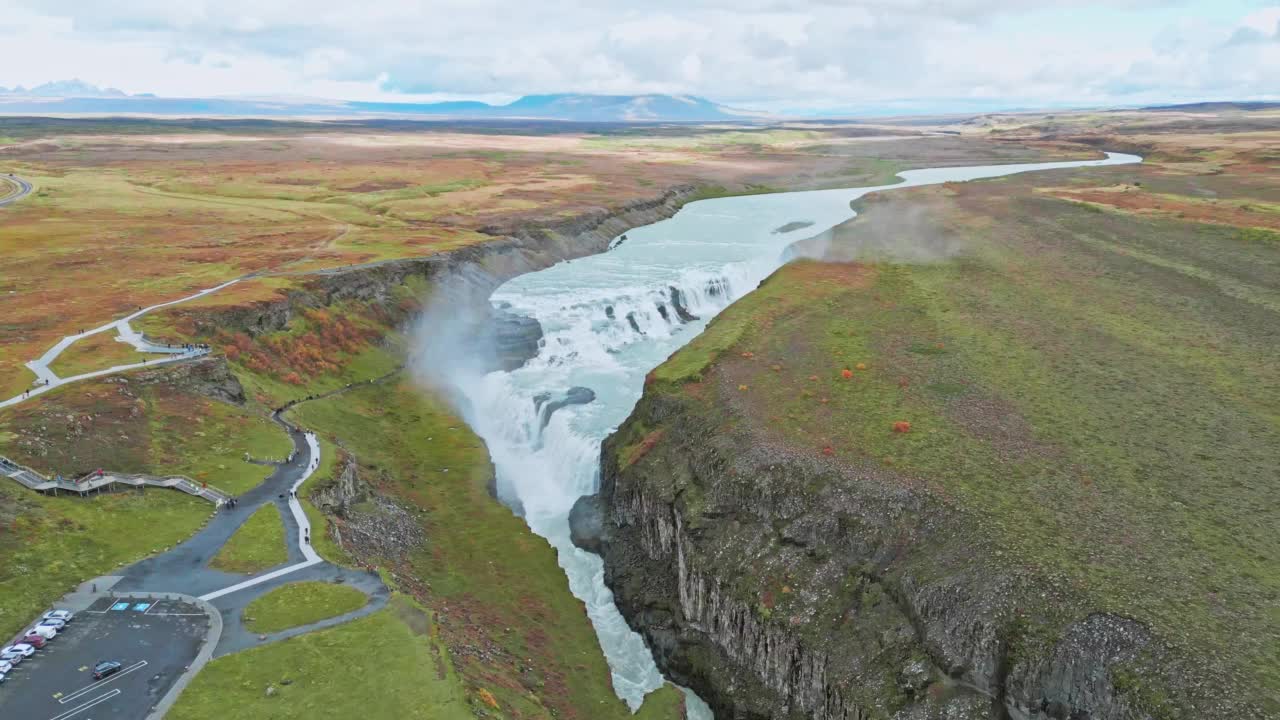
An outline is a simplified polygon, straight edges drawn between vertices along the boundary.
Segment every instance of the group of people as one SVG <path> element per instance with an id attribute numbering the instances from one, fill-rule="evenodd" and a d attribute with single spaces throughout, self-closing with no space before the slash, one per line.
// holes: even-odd
<path id="1" fill-rule="evenodd" d="M 51 381 L 47 378 L 40 382 L 35 383 L 40 386 L 49 386 Z M 24 399 L 29 398 L 32 391 L 29 389 L 24 391 L 23 396 Z"/>
<path id="2" fill-rule="evenodd" d="M 227 510 L 232 509 L 238 505 L 238 498 L 235 497 L 231 497 L 224 501 L 220 507 Z"/>

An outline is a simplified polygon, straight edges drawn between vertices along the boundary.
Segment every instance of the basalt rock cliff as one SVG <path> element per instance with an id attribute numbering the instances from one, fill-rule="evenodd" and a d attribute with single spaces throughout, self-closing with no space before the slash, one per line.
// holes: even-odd
<path id="1" fill-rule="evenodd" d="M 644 636 L 667 677 L 693 689 L 709 702 L 719 720 L 866 720 L 877 718 L 900 720 L 1156 720 L 1143 698 L 1158 692 L 1162 708 L 1191 712 L 1167 717 L 1230 717 L 1222 708 L 1187 698 L 1181 689 L 1193 684 L 1167 646 L 1136 621 L 1096 610 L 1076 598 L 1063 579 L 1007 557 L 1000 547 L 984 542 L 980 524 L 925 488 L 873 466 L 860 467 L 766 443 L 692 394 L 671 388 L 649 388 L 630 419 L 603 444 L 601 494 L 581 500 L 573 512 L 574 541 L 603 555 L 607 581 L 625 618 Z"/>

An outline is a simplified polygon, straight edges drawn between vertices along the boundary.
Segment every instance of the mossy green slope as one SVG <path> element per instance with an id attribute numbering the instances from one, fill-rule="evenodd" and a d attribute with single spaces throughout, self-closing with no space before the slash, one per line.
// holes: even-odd
<path id="1" fill-rule="evenodd" d="M 421 601 L 440 615 L 442 639 L 451 650 L 471 696 L 503 718 L 623 718 L 631 715 L 614 694 L 601 650 L 580 602 L 570 594 L 553 549 L 487 492 L 493 472 L 484 444 L 440 402 L 409 381 L 362 386 L 340 396 L 306 403 L 291 411 L 291 419 L 338 441 L 358 457 L 365 478 L 374 478 L 378 490 L 425 512 L 420 516 L 429 542 L 394 572 L 414 586 Z M 651 697 L 644 710 L 648 717 L 669 716 L 684 704 L 670 687 Z M 484 657 L 464 649 L 468 647 L 485 647 Z"/>

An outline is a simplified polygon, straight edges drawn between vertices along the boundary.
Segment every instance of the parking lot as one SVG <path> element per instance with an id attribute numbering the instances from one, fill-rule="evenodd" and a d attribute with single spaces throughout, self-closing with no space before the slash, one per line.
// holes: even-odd
<path id="1" fill-rule="evenodd" d="M 14 667 L 0 689 L 0 718 L 28 720 L 142 720 L 196 656 L 208 628 L 208 618 L 199 607 L 179 601 L 101 598 L 37 653 Z M 122 663 L 121 671 L 100 681 L 93 681 L 92 668 L 97 662 L 112 660 Z"/>

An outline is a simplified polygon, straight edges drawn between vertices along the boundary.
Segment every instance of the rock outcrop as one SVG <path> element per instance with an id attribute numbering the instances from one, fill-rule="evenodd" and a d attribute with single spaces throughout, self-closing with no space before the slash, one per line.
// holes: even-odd
<path id="1" fill-rule="evenodd" d="M 605 541 L 604 514 L 599 495 L 581 496 L 572 507 L 569 516 L 570 536 L 571 540 L 576 546 L 597 554 L 601 553 L 603 545 Z"/>
<path id="2" fill-rule="evenodd" d="M 404 559 L 409 553 L 425 544 L 427 540 L 421 525 L 410 511 L 378 492 L 360 477 L 360 468 L 355 458 L 349 454 L 342 453 L 335 476 L 312 489 L 310 500 L 334 521 L 329 528 L 336 543 L 357 558 L 377 558 L 396 561 Z"/>
<path id="3" fill-rule="evenodd" d="M 571 520 L 575 542 L 604 556 L 606 579 L 624 616 L 647 640 L 661 669 L 674 681 L 691 687 L 710 703 L 720 720 L 811 719 L 1140 720 L 1157 717 L 1138 698 L 1135 687 L 1150 688 L 1205 717 L 1229 717 L 1178 695 L 1177 664 L 1138 621 L 1094 611 L 1070 594 L 1065 582 L 1025 563 L 1003 559 L 1001 548 L 988 546 L 980 526 L 946 501 L 878 466 L 856 467 L 766 444 L 698 401 L 675 391 L 650 388 L 629 420 L 603 444 L 601 494 L 576 504 Z"/>
<path id="4" fill-rule="evenodd" d="M 554 395 L 549 392 L 540 393 L 534 397 L 535 408 L 539 415 L 540 428 L 545 428 L 555 412 L 567 406 L 589 404 L 595 400 L 596 394 L 590 388 L 575 386 L 563 393 Z"/>
<path id="5" fill-rule="evenodd" d="M 134 374 L 134 379 L 141 384 L 170 384 L 182 387 L 204 396 L 238 405 L 244 405 L 246 398 L 243 387 L 227 365 L 225 358 L 218 356 L 206 356 L 195 361 L 173 364 Z"/>

